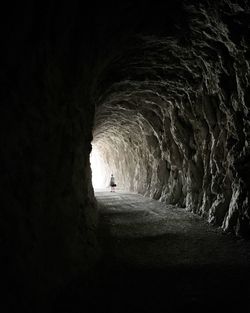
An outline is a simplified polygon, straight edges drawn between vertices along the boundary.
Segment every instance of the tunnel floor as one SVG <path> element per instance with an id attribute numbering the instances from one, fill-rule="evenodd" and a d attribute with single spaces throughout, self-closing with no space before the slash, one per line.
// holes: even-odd
<path id="1" fill-rule="evenodd" d="M 89 307 L 88 312 L 182 312 L 190 309 L 194 312 L 205 312 L 209 310 L 215 312 L 236 309 L 243 309 L 250 301 L 250 242 L 235 238 L 210 225 L 199 217 L 180 208 L 162 203 L 139 195 L 120 191 L 115 193 L 105 192 L 96 192 L 100 214 L 99 237 L 104 253 L 102 261 L 98 265 L 88 283 L 80 278 L 72 283 L 70 287 L 63 293 L 57 312 L 82 312 L 83 307 Z"/>

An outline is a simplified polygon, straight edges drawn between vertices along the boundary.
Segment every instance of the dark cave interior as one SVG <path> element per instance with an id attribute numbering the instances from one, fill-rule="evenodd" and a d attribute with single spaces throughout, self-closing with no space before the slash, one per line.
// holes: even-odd
<path id="1" fill-rule="evenodd" d="M 1 31 L 4 56 L 1 60 L 1 163 L 2 215 L 0 220 L 2 267 L 7 304 L 11 303 L 13 294 L 27 303 L 32 293 L 34 303 L 42 293 L 44 299 L 54 290 L 76 277 L 90 272 L 101 257 L 102 249 L 97 237 L 98 211 L 92 183 L 89 157 L 92 149 L 97 149 L 123 189 L 176 206 L 200 216 L 226 233 L 249 241 L 250 229 L 250 121 L 249 116 L 250 102 L 250 7 L 248 1 L 241 0 L 195 1 L 179 1 L 170 2 L 134 1 L 100 4 L 94 1 L 87 7 L 81 1 L 67 2 L 21 2 L 14 7 L 8 6 L 1 13 L 4 24 Z M 102 174 L 107 178 L 110 170 Z"/>

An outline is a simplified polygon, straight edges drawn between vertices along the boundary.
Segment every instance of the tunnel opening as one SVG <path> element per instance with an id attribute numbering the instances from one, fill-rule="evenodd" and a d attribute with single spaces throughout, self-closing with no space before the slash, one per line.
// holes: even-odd
<path id="1" fill-rule="evenodd" d="M 92 144 L 92 149 L 90 155 L 90 164 L 92 175 L 92 185 L 94 189 L 94 191 L 102 189 L 106 189 L 109 183 L 108 178 L 109 180 L 109 174 L 111 171 L 109 167 L 109 162 L 104 160 L 105 150 L 102 146 L 102 148 L 96 144 Z"/>

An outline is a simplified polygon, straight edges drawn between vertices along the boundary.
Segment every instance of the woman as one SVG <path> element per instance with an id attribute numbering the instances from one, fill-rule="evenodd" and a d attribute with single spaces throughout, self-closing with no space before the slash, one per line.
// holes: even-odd
<path id="1" fill-rule="evenodd" d="M 111 192 L 115 192 L 115 186 L 116 188 L 115 180 L 113 174 L 111 174 L 110 184 L 111 190 Z"/>

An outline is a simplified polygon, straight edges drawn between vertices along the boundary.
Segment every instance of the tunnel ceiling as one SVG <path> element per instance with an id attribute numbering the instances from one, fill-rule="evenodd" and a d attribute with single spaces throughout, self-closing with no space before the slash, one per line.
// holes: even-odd
<path id="1" fill-rule="evenodd" d="M 177 1 L 175 5 L 149 6 L 144 9 L 137 7 L 118 8 L 122 11 L 107 23 L 101 24 L 102 32 L 101 40 L 100 65 L 96 71 L 96 79 L 93 86 L 93 98 L 96 105 L 96 114 L 93 145 L 98 147 L 122 187 L 169 203 L 176 204 L 198 213 L 227 230 L 243 232 L 249 229 L 249 207 L 248 203 L 249 183 L 249 43 L 249 7 L 246 2 L 219 1 L 213 5 L 207 1 L 200 5 L 193 1 Z"/>

